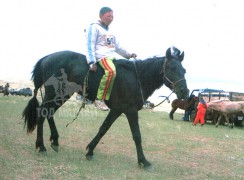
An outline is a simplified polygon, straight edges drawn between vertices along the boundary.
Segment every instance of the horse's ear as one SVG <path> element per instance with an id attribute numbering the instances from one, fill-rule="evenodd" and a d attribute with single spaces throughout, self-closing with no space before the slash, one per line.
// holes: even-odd
<path id="1" fill-rule="evenodd" d="M 183 51 L 179 58 L 180 61 L 183 61 L 184 57 L 184 51 Z"/>
<path id="2" fill-rule="evenodd" d="M 173 46 L 172 45 L 172 49 L 174 53 L 174 55 L 179 56 L 181 53 L 181 51 L 177 48 Z"/>
<path id="3" fill-rule="evenodd" d="M 171 48 L 168 48 L 166 52 L 166 57 L 168 60 L 171 59 Z"/>

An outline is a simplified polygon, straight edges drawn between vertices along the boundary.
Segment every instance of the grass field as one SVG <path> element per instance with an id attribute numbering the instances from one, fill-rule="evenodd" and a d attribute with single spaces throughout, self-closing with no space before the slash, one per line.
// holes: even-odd
<path id="1" fill-rule="evenodd" d="M 21 119 L 21 113 L 30 98 L 24 97 L 4 97 L 1 93 L 0 98 L 0 119 L 1 123 L 0 130 L 0 179 L 82 179 L 190 179 L 244 179 L 244 128 L 238 128 L 230 129 L 225 126 L 216 127 L 207 123 L 204 127 L 198 126 L 193 126 L 188 122 L 184 122 L 180 120 L 182 115 L 175 114 L 175 120 L 169 120 L 168 113 L 143 110 L 139 112 L 140 124 L 142 136 L 142 143 L 146 157 L 153 165 L 153 169 L 149 172 L 139 168 L 137 164 L 135 145 L 134 145 L 128 123 L 124 115 L 117 120 L 98 145 L 94 152 L 95 154 L 93 161 L 87 161 L 85 157 L 86 151 L 86 146 L 96 134 L 107 113 L 98 111 L 91 105 L 87 106 L 80 115 L 78 119 L 66 128 L 66 124 L 72 121 L 80 105 L 76 102 L 71 101 L 65 104 L 55 115 L 56 123 L 60 136 L 59 140 L 60 148 L 58 154 L 51 149 L 49 140 L 50 132 L 47 122 L 45 120 L 44 135 L 44 142 L 48 151 L 46 156 L 41 155 L 35 150 L 36 130 L 33 134 L 27 135 Z"/>

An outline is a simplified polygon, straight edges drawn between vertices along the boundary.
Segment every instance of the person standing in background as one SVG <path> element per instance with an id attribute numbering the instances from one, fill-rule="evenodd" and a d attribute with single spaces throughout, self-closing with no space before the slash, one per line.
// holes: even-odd
<path id="1" fill-rule="evenodd" d="M 207 107 L 208 107 L 207 104 L 202 97 L 199 97 L 199 102 L 197 108 L 197 112 L 193 125 L 197 126 L 196 125 L 199 121 L 200 119 L 200 124 L 203 126 L 205 122 L 205 119 L 204 119 Z"/>
<path id="2" fill-rule="evenodd" d="M 9 94 L 9 86 L 10 88 L 9 83 L 6 83 L 5 87 L 4 88 L 4 96 L 8 96 Z"/>

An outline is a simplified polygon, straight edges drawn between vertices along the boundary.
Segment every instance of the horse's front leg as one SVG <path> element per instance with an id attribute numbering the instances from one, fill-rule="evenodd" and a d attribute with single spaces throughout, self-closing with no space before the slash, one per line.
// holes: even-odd
<path id="1" fill-rule="evenodd" d="M 87 160 L 91 160 L 93 157 L 93 152 L 96 146 L 104 135 L 105 135 L 108 130 L 114 122 L 121 114 L 120 112 L 117 112 L 113 110 L 110 110 L 110 111 L 100 128 L 97 134 L 94 138 L 88 145 L 86 148 L 88 151 L 86 155 Z"/>
<path id="2" fill-rule="evenodd" d="M 222 114 L 221 112 L 218 118 L 217 122 L 215 126 L 218 127 L 219 124 L 223 115 Z"/>
<path id="3" fill-rule="evenodd" d="M 231 128 L 233 128 L 233 124 L 230 125 L 229 119 L 227 115 L 227 113 L 223 113 L 224 116 L 227 123 L 227 126 Z"/>
<path id="4" fill-rule="evenodd" d="M 129 123 L 133 138 L 134 141 L 136 146 L 138 162 L 139 166 L 141 167 L 149 170 L 151 167 L 151 163 L 147 161 L 144 155 L 141 143 L 141 135 L 138 122 L 138 111 L 134 110 L 136 111 L 131 111 L 126 113 L 127 118 Z"/>
<path id="5" fill-rule="evenodd" d="M 173 120 L 173 116 L 174 112 L 178 109 L 176 108 L 172 108 L 172 110 L 170 112 L 169 116 L 171 120 Z"/>

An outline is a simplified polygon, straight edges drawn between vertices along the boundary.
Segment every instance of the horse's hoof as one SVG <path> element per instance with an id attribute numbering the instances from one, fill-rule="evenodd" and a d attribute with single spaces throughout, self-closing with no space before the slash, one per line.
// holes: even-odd
<path id="1" fill-rule="evenodd" d="M 149 172 L 153 171 L 153 167 L 154 166 L 150 165 L 142 168 L 144 169 L 144 170 Z"/>
<path id="2" fill-rule="evenodd" d="M 89 161 L 93 160 L 93 155 L 86 155 L 86 159 Z"/>
<path id="3" fill-rule="evenodd" d="M 57 145 L 51 144 L 52 149 L 57 152 L 59 151 L 59 149 Z"/>
<path id="4" fill-rule="evenodd" d="M 152 165 L 150 164 L 152 163 L 147 162 L 146 164 L 140 163 L 139 166 L 140 168 L 145 170 L 148 171 L 152 171 L 153 169 Z"/>
<path id="5" fill-rule="evenodd" d="M 233 129 L 234 126 L 232 125 L 230 125 L 229 128 Z"/>
<path id="6" fill-rule="evenodd" d="M 43 156 L 47 156 L 47 151 L 40 151 L 39 149 L 39 153 L 38 151 L 39 155 Z"/>
<path id="7" fill-rule="evenodd" d="M 36 149 L 37 149 L 39 154 L 42 155 L 46 156 L 47 154 L 47 148 L 46 150 L 45 146 L 37 146 Z"/>

